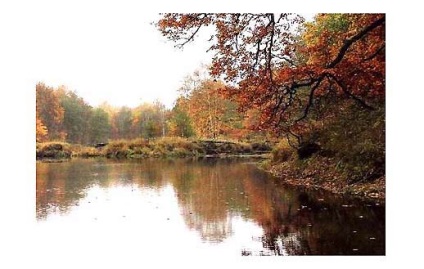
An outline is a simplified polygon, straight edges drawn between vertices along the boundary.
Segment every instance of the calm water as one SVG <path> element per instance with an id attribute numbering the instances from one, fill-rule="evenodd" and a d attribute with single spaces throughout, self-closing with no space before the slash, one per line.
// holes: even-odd
<path id="1" fill-rule="evenodd" d="M 203 160 L 166 160 L 116 161 L 97 159 L 77 159 L 63 163 L 37 163 L 36 217 L 38 225 L 54 238 L 70 227 L 78 227 L 97 239 L 89 243 L 94 248 L 107 243 L 107 238 L 116 239 L 120 242 L 134 241 L 140 251 L 173 251 L 177 253 L 236 256 L 253 255 L 385 255 L 385 209 L 384 205 L 362 203 L 321 192 L 312 192 L 279 185 L 277 180 L 257 169 L 254 163 L 244 160 L 211 159 Z M 68 239 L 78 236 L 78 232 L 74 232 Z"/>

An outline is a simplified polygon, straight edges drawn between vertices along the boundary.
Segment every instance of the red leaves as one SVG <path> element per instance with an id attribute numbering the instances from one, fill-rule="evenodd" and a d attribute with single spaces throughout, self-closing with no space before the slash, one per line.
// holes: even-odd
<path id="1" fill-rule="evenodd" d="M 215 54 L 212 64 L 211 75 L 220 76 L 237 87 L 226 88 L 225 95 L 237 101 L 242 109 L 259 108 L 262 114 L 260 123 L 265 127 L 276 127 L 298 125 L 296 119 L 307 112 L 313 104 L 314 98 L 330 94 L 342 98 L 349 97 L 368 107 L 367 103 L 385 96 L 385 27 L 383 14 L 320 14 L 316 16 L 315 21 L 304 25 L 304 32 L 299 27 L 304 21 L 300 16 L 291 14 L 165 14 L 158 24 L 163 34 L 172 40 L 185 43 L 192 40 L 200 27 L 213 24 L 217 31 L 211 47 Z"/>

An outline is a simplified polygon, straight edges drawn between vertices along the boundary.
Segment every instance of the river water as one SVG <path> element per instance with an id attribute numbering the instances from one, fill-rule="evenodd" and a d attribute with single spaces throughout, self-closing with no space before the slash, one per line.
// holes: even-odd
<path id="1" fill-rule="evenodd" d="M 74 159 L 68 162 L 58 163 L 36 162 L 36 210 L 37 224 L 54 238 L 63 232 L 66 227 L 77 227 L 91 232 L 86 234 L 96 238 L 96 244 L 91 242 L 91 247 L 108 244 L 107 238 L 125 242 L 131 241 L 137 245 L 138 251 L 150 252 L 163 251 L 193 255 L 198 254 L 222 256 L 314 255 L 385 255 L 385 206 L 377 203 L 367 203 L 341 197 L 320 191 L 308 191 L 283 185 L 276 179 L 258 169 L 253 160 L 241 159 L 203 159 L 199 160 L 183 159 L 170 160 L 154 159 L 131 161 L 117 161 L 102 159 Z"/>

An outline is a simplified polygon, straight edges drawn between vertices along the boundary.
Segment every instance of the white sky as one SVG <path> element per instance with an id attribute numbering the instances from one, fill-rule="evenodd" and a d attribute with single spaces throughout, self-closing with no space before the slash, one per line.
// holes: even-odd
<path id="1" fill-rule="evenodd" d="M 158 14 L 154 12 L 142 12 L 138 9 L 121 4 L 106 4 L 90 5 L 85 3 L 82 5 L 73 3 L 69 5 L 59 5 L 41 12 L 37 17 L 37 26 L 35 39 L 32 47 L 33 69 L 33 79 L 44 82 L 50 86 L 66 85 L 69 89 L 74 90 L 90 104 L 95 106 L 104 101 L 116 106 L 135 106 L 145 101 L 150 102 L 158 99 L 170 108 L 176 98 L 178 89 L 185 75 L 192 73 L 200 64 L 210 62 L 211 54 L 207 55 L 206 51 L 208 47 L 206 42 L 197 42 L 182 50 L 174 48 L 174 43 L 167 41 L 151 23 L 158 18 Z"/>

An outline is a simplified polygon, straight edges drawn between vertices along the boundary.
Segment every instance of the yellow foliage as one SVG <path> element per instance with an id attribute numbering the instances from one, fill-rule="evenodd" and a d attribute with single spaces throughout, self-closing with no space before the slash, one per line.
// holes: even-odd
<path id="1" fill-rule="evenodd" d="M 36 121 L 36 142 L 42 142 L 47 138 L 48 132 L 47 128 L 40 119 L 37 118 Z"/>

